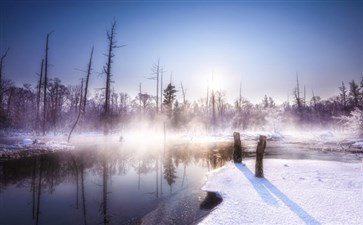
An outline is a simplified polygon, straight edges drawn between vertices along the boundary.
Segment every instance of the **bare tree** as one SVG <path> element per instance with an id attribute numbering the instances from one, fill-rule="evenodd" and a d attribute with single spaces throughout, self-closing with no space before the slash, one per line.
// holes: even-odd
<path id="1" fill-rule="evenodd" d="M 297 73 L 297 83 L 296 87 L 294 91 L 295 100 L 298 107 L 299 108 L 301 108 L 302 104 L 302 99 L 300 97 L 300 93 L 299 78 Z"/>
<path id="2" fill-rule="evenodd" d="M 141 112 L 142 112 L 141 108 L 142 110 L 142 106 L 141 101 L 142 103 L 141 98 L 142 92 L 141 85 L 141 81 L 139 84 L 139 110 L 140 120 L 142 115 Z"/>
<path id="3" fill-rule="evenodd" d="M 236 105 L 238 110 L 240 110 L 242 106 L 242 82 L 240 82 L 239 95 L 239 99 L 237 101 Z"/>
<path id="4" fill-rule="evenodd" d="M 4 109 L 2 108 L 3 104 L 2 105 L 3 101 L 3 94 L 5 87 L 4 88 L 3 75 L 3 64 L 4 60 L 7 55 L 9 51 L 9 47 L 1 57 L 0 64 L 0 110 Z"/>
<path id="5" fill-rule="evenodd" d="M 157 62 L 154 64 L 151 70 L 152 71 L 152 75 L 155 75 L 151 77 L 149 77 L 146 79 L 156 80 L 156 111 L 158 114 L 159 110 L 159 76 L 161 71 L 160 66 L 160 59 L 158 58 Z"/>
<path id="6" fill-rule="evenodd" d="M 221 121 L 223 119 L 223 115 L 226 109 L 226 106 L 225 93 L 220 91 L 217 91 L 215 94 L 215 102 L 218 113 L 218 115 Z"/>
<path id="7" fill-rule="evenodd" d="M 304 84 L 304 95 L 303 102 L 303 106 L 306 107 L 306 87 Z"/>
<path id="8" fill-rule="evenodd" d="M 112 72 L 111 72 L 114 54 L 113 52 L 115 48 L 123 47 L 126 45 L 118 46 L 117 47 L 117 42 L 115 39 L 117 22 L 115 20 L 111 25 L 111 29 L 105 33 L 107 34 L 108 46 L 107 61 L 105 66 L 104 67 L 104 72 L 106 75 L 106 85 L 105 94 L 104 115 L 104 134 L 108 134 L 110 129 L 110 108 L 111 86 L 111 80 Z"/>
<path id="9" fill-rule="evenodd" d="M 82 110 L 79 110 L 77 118 L 68 136 L 67 142 L 69 143 L 72 133 L 76 126 L 81 116 L 82 112 Z M 83 85 L 84 81 L 82 77 L 81 86 L 81 91 L 80 95 L 82 96 L 83 91 Z M 83 104 L 80 104 L 80 109 L 85 108 L 84 106 L 82 107 L 81 105 Z M 80 102 L 82 102 L 82 97 L 80 98 Z"/>
<path id="10" fill-rule="evenodd" d="M 186 95 L 187 89 L 184 89 L 182 82 L 181 83 L 181 87 L 183 99 L 183 105 L 187 104 L 186 103 Z"/>
<path id="11" fill-rule="evenodd" d="M 88 66 L 86 78 L 85 85 L 84 94 L 83 111 L 82 113 L 84 114 L 86 110 L 86 106 L 87 98 L 88 88 L 90 76 L 92 69 L 92 62 L 94 47 L 92 47 L 90 58 Z"/>
<path id="12" fill-rule="evenodd" d="M 37 90 L 37 101 L 36 124 L 36 131 L 37 135 L 39 135 L 40 123 L 40 108 L 41 92 L 43 76 L 44 60 L 45 59 L 42 59 L 40 72 L 39 77 L 40 75 Z"/>
<path id="13" fill-rule="evenodd" d="M 163 66 L 160 71 L 160 77 L 161 75 L 160 80 L 160 110 L 162 113 L 163 109 L 163 103 L 162 105 L 163 101 L 163 73 L 166 72 L 163 68 Z"/>
<path id="14" fill-rule="evenodd" d="M 214 87 L 214 75 L 212 72 L 212 87 L 211 98 L 210 102 L 211 100 L 212 110 L 212 124 L 213 132 L 215 132 L 216 122 L 216 99 Z"/>
<path id="15" fill-rule="evenodd" d="M 339 86 L 340 94 L 339 94 L 341 101 L 342 106 L 343 104 L 343 108 L 344 112 L 346 110 L 347 102 L 347 89 L 344 83 L 345 82 L 342 82 L 342 86 L 340 88 Z"/>
<path id="16" fill-rule="evenodd" d="M 359 97 L 360 89 L 359 87 L 353 79 L 351 82 L 349 82 L 350 89 L 349 92 L 350 101 L 352 106 L 354 107 L 358 107 L 359 103 Z"/>
<path id="17" fill-rule="evenodd" d="M 49 33 L 48 32 L 46 39 L 46 46 L 45 57 L 44 74 L 44 81 L 43 85 L 44 89 L 43 94 L 44 94 L 43 98 L 44 103 L 43 104 L 43 135 L 45 135 L 46 131 L 46 119 L 47 113 L 46 115 L 47 105 L 47 94 L 48 76 L 48 65 L 49 67 L 48 60 L 48 49 L 49 51 L 48 45 L 49 41 L 49 37 L 53 32 L 53 31 Z"/>
<path id="18" fill-rule="evenodd" d="M 48 90 L 47 88 L 48 94 L 48 114 L 49 112 L 48 120 L 50 121 L 53 129 L 55 135 L 57 131 L 57 125 L 59 125 L 59 118 L 61 117 L 61 113 L 64 105 L 65 100 L 69 93 L 68 89 L 62 84 L 60 79 L 58 78 L 53 78 L 55 79 L 51 79 L 48 83 Z"/>
<path id="19" fill-rule="evenodd" d="M 89 80 L 92 69 L 92 63 L 93 53 L 94 47 L 92 47 L 90 58 L 88 65 L 87 73 L 86 77 L 84 93 L 83 100 L 83 107 L 81 103 L 80 105 L 80 109 L 76 120 L 68 136 L 68 142 L 70 141 L 71 135 L 77 124 L 81 116 L 82 115 L 84 114 L 86 110 L 87 96 Z M 83 79 L 82 77 L 81 90 L 81 97 L 80 102 L 82 102 L 83 84 Z"/>
<path id="20" fill-rule="evenodd" d="M 144 112 L 150 104 L 151 100 L 151 96 L 150 95 L 146 93 L 142 93 L 140 92 L 138 97 L 140 102 L 140 106 L 143 110 Z"/>

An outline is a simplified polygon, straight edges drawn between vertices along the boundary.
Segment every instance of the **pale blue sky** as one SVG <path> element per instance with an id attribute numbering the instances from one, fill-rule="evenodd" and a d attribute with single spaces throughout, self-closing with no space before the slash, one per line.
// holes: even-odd
<path id="1" fill-rule="evenodd" d="M 1 20 L 0 50 L 2 54 L 7 47 L 11 48 L 5 66 L 5 76 L 14 80 L 19 84 L 36 82 L 41 60 L 44 54 L 45 37 L 47 32 L 55 30 L 50 39 L 50 77 L 58 77 L 66 84 L 73 84 L 80 81 L 83 74 L 75 69 L 85 69 L 92 45 L 95 46 L 93 73 L 91 88 L 104 87 L 104 77 L 99 75 L 106 60 L 103 54 L 107 51 L 106 30 L 114 19 L 118 21 L 117 32 L 117 44 L 127 44 L 126 48 L 116 49 L 114 61 L 114 86 L 117 91 L 128 92 L 133 98 L 138 90 L 138 83 L 142 83 L 144 91 L 154 95 L 154 82 L 143 78 L 150 75 L 152 66 L 159 56 L 163 68 L 168 71 L 164 80 L 169 80 L 169 73 L 173 72 L 173 80 L 178 88 L 181 80 L 188 90 L 187 98 L 194 100 L 205 96 L 208 83 L 211 79 L 213 72 L 216 86 L 225 91 L 230 102 L 234 101 L 238 96 L 240 82 L 242 82 L 243 95 L 254 102 L 260 102 L 265 94 L 273 97 L 279 102 L 285 101 L 294 88 L 297 71 L 302 85 L 306 85 L 307 95 L 311 98 L 311 88 L 318 95 L 324 98 L 337 94 L 341 81 L 361 80 L 363 69 L 363 4 L 359 1 L 206 1 L 139 1 L 135 2 L 113 1 L 15 1 L 0 2 Z"/>

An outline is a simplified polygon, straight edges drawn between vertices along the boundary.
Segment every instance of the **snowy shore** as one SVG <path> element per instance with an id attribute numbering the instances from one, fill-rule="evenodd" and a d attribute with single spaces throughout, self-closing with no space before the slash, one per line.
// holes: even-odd
<path id="1" fill-rule="evenodd" d="M 37 137 L 28 134 L 16 133 L 2 137 L 0 137 L 0 159 L 10 159 L 24 157 L 57 151 L 66 151 L 74 149 L 74 146 L 78 144 L 89 144 L 111 142 L 139 143 L 140 138 L 151 144 L 162 145 L 164 138 L 163 133 L 153 132 L 149 130 L 143 131 L 126 132 L 122 135 L 118 133 L 106 136 L 102 133 L 86 133 L 73 135 L 70 144 L 66 143 L 67 134 L 54 136 L 52 135 Z M 254 152 L 256 148 L 256 142 L 260 135 L 266 135 L 267 139 L 272 145 L 285 146 L 292 146 L 290 145 L 300 146 L 306 149 L 325 152 L 332 152 L 355 153 L 359 154 L 363 153 L 363 138 L 354 138 L 351 134 L 345 133 L 335 133 L 330 131 L 308 132 L 288 132 L 284 133 L 272 132 L 250 132 L 246 131 L 241 133 L 241 139 L 245 152 Z M 168 134 L 167 141 L 175 143 L 206 143 L 233 142 L 233 131 L 210 135 L 186 134 Z"/>
<path id="2" fill-rule="evenodd" d="M 74 145 L 68 143 L 62 140 L 55 139 L 53 140 L 41 140 L 34 138 L 25 138 L 20 141 L 14 144 L 0 144 L 0 159 L 14 159 L 24 157 L 28 157 L 36 155 L 54 152 L 61 151 L 67 151 L 75 149 Z"/>
<path id="3" fill-rule="evenodd" d="M 331 161 L 297 160 L 265 159 L 264 166 L 265 178 L 255 178 L 254 173 L 254 160 L 245 161 L 244 165 L 230 163 L 222 168 L 209 174 L 206 184 L 201 188 L 205 191 L 218 192 L 224 200 L 215 209 L 199 223 L 204 225 L 211 224 L 352 224 L 362 224 L 363 218 L 363 162 L 355 163 L 346 163 Z"/>

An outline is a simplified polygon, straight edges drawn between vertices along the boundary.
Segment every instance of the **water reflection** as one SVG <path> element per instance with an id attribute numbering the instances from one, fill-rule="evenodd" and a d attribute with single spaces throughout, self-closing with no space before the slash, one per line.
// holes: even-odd
<path id="1" fill-rule="evenodd" d="M 164 157 L 164 161 L 163 164 L 164 168 L 163 172 L 164 178 L 167 182 L 170 188 L 170 192 L 172 192 L 172 186 L 175 182 L 177 177 L 176 174 L 176 166 L 174 165 L 173 158 L 172 150 L 170 148 L 166 153 Z"/>
<path id="2" fill-rule="evenodd" d="M 80 146 L 76 151 L 50 154 L 28 158 L 0 162 L 0 193 L 1 197 L 0 210 L 1 221 L 8 224 L 125 224 L 131 221 L 140 221 L 143 216 L 158 207 L 159 202 L 167 201 L 174 193 L 182 191 L 196 183 L 200 184 L 204 178 L 205 172 L 221 166 L 231 159 L 232 145 L 225 143 L 166 145 L 165 149 L 150 149 L 146 151 L 139 151 L 135 148 L 117 143 L 110 143 L 105 146 L 98 145 L 90 146 Z"/>

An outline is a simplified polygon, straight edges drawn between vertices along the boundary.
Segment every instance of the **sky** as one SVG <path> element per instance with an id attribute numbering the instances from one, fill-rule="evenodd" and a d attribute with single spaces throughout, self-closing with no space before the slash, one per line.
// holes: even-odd
<path id="1" fill-rule="evenodd" d="M 110 28 L 112 21 L 117 20 L 117 44 L 127 46 L 116 49 L 112 71 L 115 91 L 126 92 L 133 98 L 137 95 L 141 82 L 143 92 L 155 95 L 155 81 L 146 78 L 151 76 L 153 64 L 159 59 L 164 69 L 164 88 L 171 79 L 179 91 L 177 97 L 181 100 L 180 81 L 187 90 L 186 98 L 192 101 L 206 97 L 208 87 L 223 91 L 228 101 L 232 103 L 238 98 L 241 83 L 243 96 L 255 103 L 260 103 L 265 95 L 273 97 L 276 102 L 292 101 L 297 73 L 302 87 L 306 86 L 307 99 L 311 98 L 313 89 L 315 95 L 325 98 L 337 95 L 342 81 L 347 83 L 352 80 L 360 82 L 363 76 L 363 1 L 169 1 L 86 1 L 50 0 L 46 1 L 24 0 L 1 0 L 0 5 L 0 54 L 11 48 L 4 63 L 4 76 L 19 85 L 26 83 L 36 84 L 41 61 L 45 54 L 45 41 L 47 33 L 53 31 L 49 41 L 49 78 L 61 78 L 63 84 L 79 84 L 81 79 L 85 74 L 79 70 L 86 70 L 92 45 L 95 49 L 91 85 L 92 94 L 96 89 L 105 87 L 105 76 L 101 73 L 106 60 L 107 45 L 106 30 Z"/>

